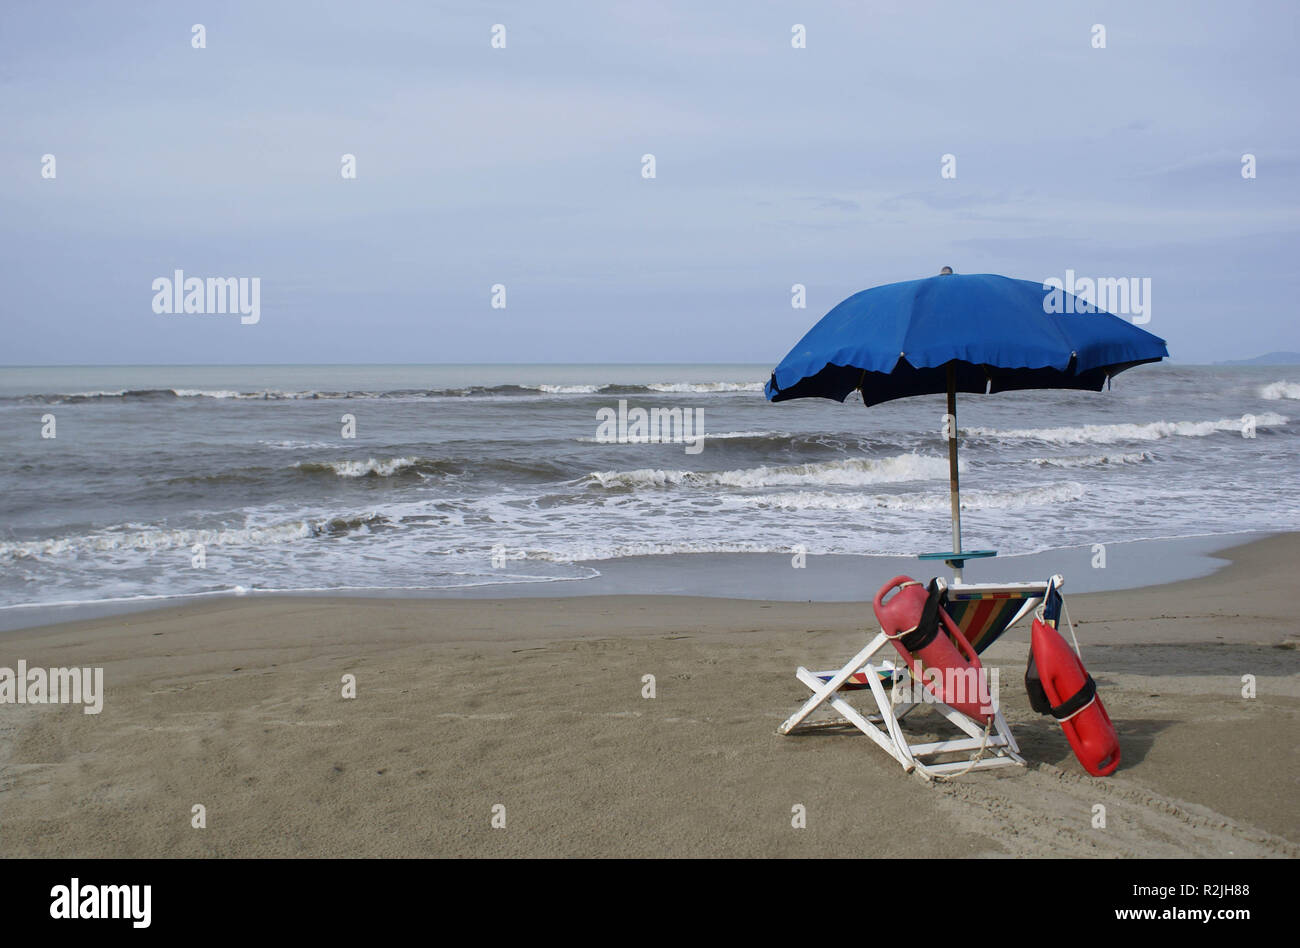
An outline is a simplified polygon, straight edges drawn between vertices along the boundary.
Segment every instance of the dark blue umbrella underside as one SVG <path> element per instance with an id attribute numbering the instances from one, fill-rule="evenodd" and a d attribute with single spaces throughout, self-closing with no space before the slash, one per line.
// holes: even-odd
<path id="1" fill-rule="evenodd" d="M 964 394 L 1054 388 L 1100 391 L 1111 377 L 1131 367 L 1168 357 L 1164 340 L 1112 314 L 1094 309 L 1069 296 L 1069 312 L 1048 312 L 1042 284 L 989 274 L 939 276 L 878 287 L 853 295 L 835 307 L 812 328 L 777 367 L 765 389 L 771 402 L 803 397 L 824 397 L 842 401 L 859 389 L 867 406 L 908 396 L 947 392 L 949 365 L 955 370 L 955 390 Z"/>

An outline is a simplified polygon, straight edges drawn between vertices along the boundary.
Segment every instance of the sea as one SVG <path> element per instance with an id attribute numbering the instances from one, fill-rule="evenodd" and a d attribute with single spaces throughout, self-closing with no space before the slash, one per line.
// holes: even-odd
<path id="1" fill-rule="evenodd" d="M 328 591 L 409 594 L 495 586 L 517 593 L 555 584 L 576 593 L 622 559 L 690 556 L 693 574 L 707 573 L 710 558 L 750 554 L 896 556 L 950 548 L 950 510 L 943 396 L 913 397 L 876 406 L 816 399 L 769 404 L 762 393 L 770 365 L 411 365 L 0 367 L 0 610 L 59 604 L 150 602 L 184 596 Z M 960 396 L 957 415 L 965 547 L 996 547 L 1002 556 L 1151 538 L 1197 537 L 1300 529 L 1300 366 L 1221 367 L 1164 364 L 1134 367 L 1103 392 L 1042 391 Z"/>

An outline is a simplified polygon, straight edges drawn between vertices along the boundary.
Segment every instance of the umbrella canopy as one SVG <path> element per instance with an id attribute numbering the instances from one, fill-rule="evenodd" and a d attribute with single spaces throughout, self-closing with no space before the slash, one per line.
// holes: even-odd
<path id="1" fill-rule="evenodd" d="M 868 406 L 906 396 L 947 392 L 950 367 L 956 392 L 982 393 L 1041 388 L 1102 389 L 1109 378 L 1134 365 L 1168 357 L 1165 341 L 1114 315 L 1089 307 L 1062 291 L 1046 292 L 1042 284 L 990 274 L 949 275 L 885 285 L 863 291 L 844 300 L 821 319 L 778 365 L 765 389 L 771 402 L 814 395 L 843 401 L 857 389 Z M 1071 312 L 1047 312 L 1051 307 Z"/>
<path id="2" fill-rule="evenodd" d="M 956 392 L 993 393 L 1012 390 L 1060 388 L 1100 391 L 1113 376 L 1137 364 L 1157 361 L 1168 356 L 1165 340 L 1059 290 L 1046 290 L 1042 284 L 990 274 L 944 275 L 881 286 L 857 293 L 837 305 L 808 332 L 775 369 L 764 391 L 771 402 L 803 397 L 827 397 L 842 402 L 856 390 L 868 406 L 907 396 L 946 393 L 953 550 L 922 556 L 947 561 L 960 582 L 965 559 L 993 555 L 993 551 L 962 551 L 957 453 Z"/>

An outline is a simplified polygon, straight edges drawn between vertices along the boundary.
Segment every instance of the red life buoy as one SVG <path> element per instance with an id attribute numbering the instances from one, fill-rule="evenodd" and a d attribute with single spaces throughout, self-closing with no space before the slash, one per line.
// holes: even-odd
<path id="1" fill-rule="evenodd" d="M 1087 772 L 1094 776 L 1108 776 L 1116 770 L 1120 762 L 1120 749 L 1116 731 L 1096 691 L 1096 685 L 1078 657 L 1055 628 L 1035 617 L 1031 634 L 1031 672 L 1035 665 L 1042 690 L 1050 707 L 1037 709 L 1057 718 L 1076 757 Z M 1031 704 L 1035 695 L 1031 689 Z"/>
<path id="2" fill-rule="evenodd" d="M 875 596 L 873 609 L 883 631 L 891 640 L 911 671 L 913 678 L 939 700 L 985 725 L 992 719 L 993 706 L 979 659 L 957 626 L 938 604 L 936 590 L 928 590 L 918 582 L 906 576 L 898 576 L 886 583 Z M 897 593 L 886 602 L 884 597 L 896 588 Z M 933 606 L 927 615 L 927 603 Z"/>

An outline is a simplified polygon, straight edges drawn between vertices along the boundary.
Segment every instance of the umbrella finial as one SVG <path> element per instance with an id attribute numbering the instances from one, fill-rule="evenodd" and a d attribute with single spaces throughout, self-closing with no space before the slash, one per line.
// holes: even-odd
<path id="1" fill-rule="evenodd" d="M 938 275 L 952 275 L 954 270 L 949 266 L 943 266 Z"/>

